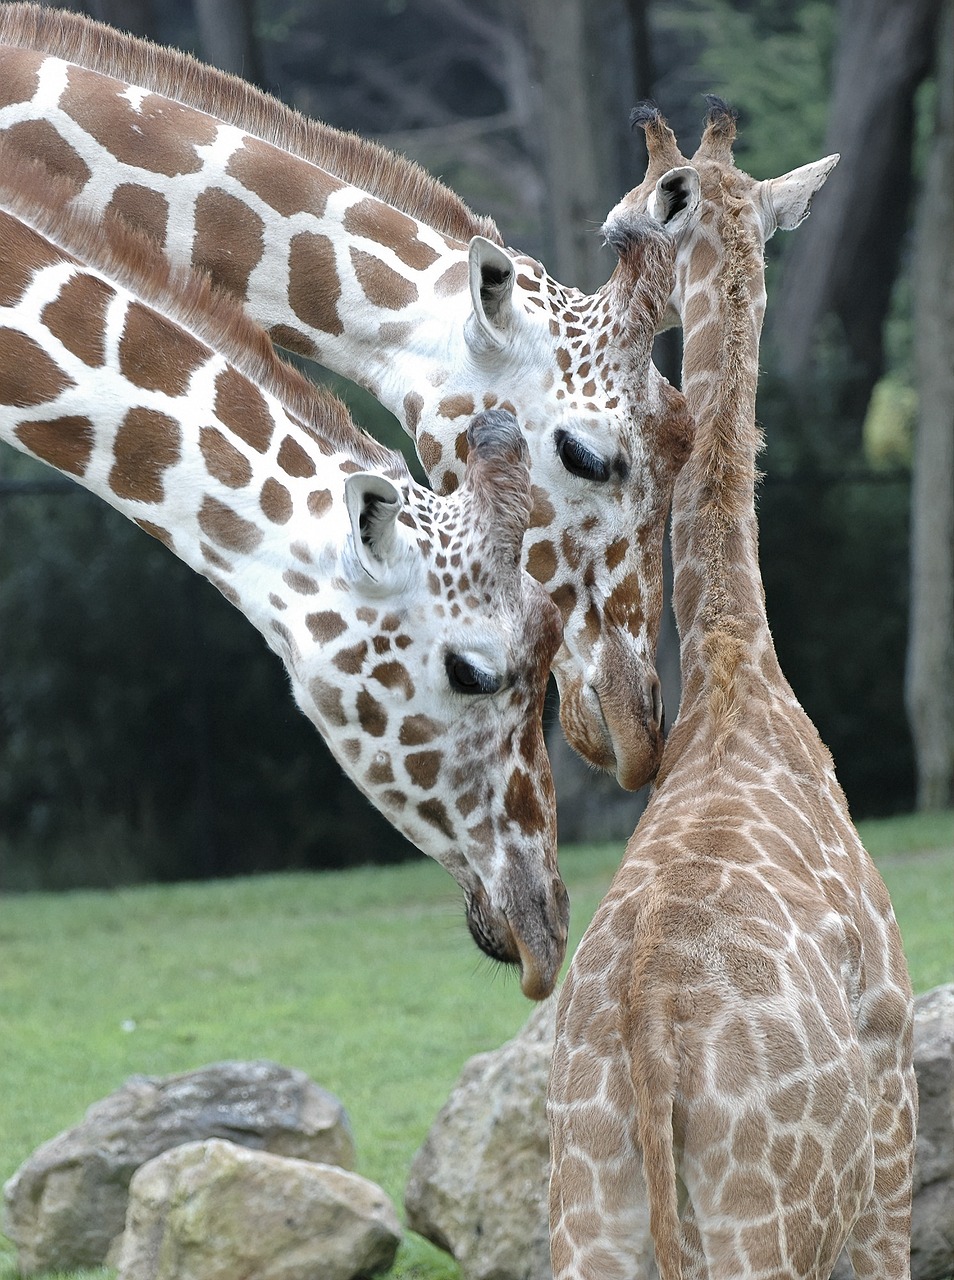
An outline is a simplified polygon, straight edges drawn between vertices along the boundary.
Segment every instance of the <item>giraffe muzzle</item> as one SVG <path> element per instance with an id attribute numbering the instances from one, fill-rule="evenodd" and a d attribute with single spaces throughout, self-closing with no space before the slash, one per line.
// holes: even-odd
<path id="1" fill-rule="evenodd" d="M 591 683 L 579 681 L 560 689 L 560 720 L 567 738 L 573 748 L 591 764 L 614 775 L 623 790 L 636 790 L 651 780 L 658 770 L 664 744 L 664 713 L 658 678 L 653 671 L 644 681 L 599 679 Z"/>
<path id="2" fill-rule="evenodd" d="M 506 912 L 494 906 L 484 886 L 479 884 L 467 897 L 466 903 L 468 927 L 477 946 L 489 957 L 501 963 L 519 966 L 521 975 L 521 989 L 526 998 L 542 1001 L 552 993 L 565 955 L 568 935 L 569 901 L 566 889 L 559 877 L 553 876 L 549 894 L 530 893 Z"/>

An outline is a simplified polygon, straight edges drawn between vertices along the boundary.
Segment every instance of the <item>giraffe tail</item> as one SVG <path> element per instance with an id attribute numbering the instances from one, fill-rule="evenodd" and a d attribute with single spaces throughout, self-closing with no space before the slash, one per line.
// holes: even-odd
<path id="1" fill-rule="evenodd" d="M 678 1068 L 673 1022 L 664 996 L 661 1009 L 659 1000 L 649 999 L 639 1019 L 639 1028 L 632 1047 L 632 1077 L 636 1100 L 637 1136 L 642 1151 L 644 1176 L 647 1190 L 650 1226 L 660 1280 L 682 1280 L 682 1254 L 674 1144 L 674 1126 L 673 1117 Z"/>

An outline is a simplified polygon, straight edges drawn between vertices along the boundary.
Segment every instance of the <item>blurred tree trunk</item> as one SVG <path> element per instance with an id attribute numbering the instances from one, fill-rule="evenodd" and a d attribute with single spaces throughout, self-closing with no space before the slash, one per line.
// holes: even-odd
<path id="1" fill-rule="evenodd" d="M 922 197 L 917 216 L 915 258 L 915 339 L 919 400 L 919 411 L 912 483 L 911 562 L 911 597 L 905 695 L 917 762 L 919 809 L 936 809 L 954 804 L 954 257 L 954 2 L 946 0 L 940 28 L 935 126 Z"/>
<path id="2" fill-rule="evenodd" d="M 254 32 L 254 0 L 193 0 L 203 58 L 220 69 L 237 75 L 264 88 L 264 74 L 259 45 Z"/>
<path id="3" fill-rule="evenodd" d="M 548 268 L 562 283 L 591 292 L 607 281 L 616 260 L 603 245 L 600 229 L 607 214 L 626 189 L 620 181 L 616 143 L 619 118 L 628 115 L 631 75 L 625 75 L 625 98 L 612 61 L 607 60 L 608 46 L 614 44 L 628 62 L 629 49 L 612 40 L 611 27 L 629 37 L 626 10 L 615 0 L 595 5 L 584 0 L 523 0 L 534 66 L 542 100 L 537 114 L 547 192 L 546 211 L 550 248 Z"/>
<path id="4" fill-rule="evenodd" d="M 796 401 L 810 406 L 818 338 L 824 336 L 827 316 L 838 318 L 850 361 L 838 408 L 845 421 L 845 444 L 856 444 L 872 387 L 882 373 L 882 329 L 896 275 L 902 239 L 908 221 L 912 191 L 912 156 L 915 90 L 931 70 L 940 0 L 840 0 L 838 34 L 825 152 L 841 152 L 841 161 L 826 184 L 824 198 L 798 235 L 786 257 L 777 301 L 769 311 L 766 336 L 777 352 L 778 368 Z"/>

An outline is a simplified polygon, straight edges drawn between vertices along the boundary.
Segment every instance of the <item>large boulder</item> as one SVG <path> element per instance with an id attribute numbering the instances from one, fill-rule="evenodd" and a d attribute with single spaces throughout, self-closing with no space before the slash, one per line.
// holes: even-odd
<path id="1" fill-rule="evenodd" d="M 549 1156 L 545 1112 L 545 1097 L 555 1026 L 555 995 L 536 1010 L 518 1036 L 495 1051 L 473 1057 L 466 1066 L 413 1161 L 404 1199 L 410 1227 L 454 1255 L 461 1267 L 463 1280 L 551 1280 L 547 1238 L 547 1191 Z M 954 984 L 918 996 L 915 1002 L 914 1056 L 920 1102 L 912 1222 L 912 1280 L 943 1280 L 954 1275 Z M 845 1258 L 840 1259 L 835 1280 L 847 1280 L 851 1273 Z"/>
<path id="2" fill-rule="evenodd" d="M 117 1091 L 89 1108 L 83 1121 L 39 1147 L 4 1186 L 4 1231 L 17 1247 L 20 1275 L 102 1265 L 114 1239 L 123 1231 L 129 1183 L 137 1168 L 172 1147 L 217 1136 L 254 1149 L 351 1168 L 356 1158 L 350 1125 L 341 1103 L 302 1073 L 266 1061 L 218 1063 L 189 1073 L 164 1077 L 132 1077 Z"/>
<path id="3" fill-rule="evenodd" d="M 452 1254 L 460 1265 L 464 1280 L 539 1280 L 550 1275 L 547 1212 L 547 1185 L 549 1148 L 545 1106 L 547 1081 L 555 1029 L 556 996 L 538 1005 L 519 1035 L 496 1050 L 469 1059 L 413 1162 L 404 1195 L 408 1226 Z"/>
<path id="4" fill-rule="evenodd" d="M 392 1203 L 381 1188 L 354 1173 L 326 1165 L 251 1150 L 219 1139 L 175 1147 L 145 1164 L 132 1176 L 125 1230 L 118 1258 L 119 1280 L 230 1280 L 251 1275 L 257 1280 L 348 1280 L 377 1274 L 392 1265 L 401 1237 L 401 1228 Z"/>

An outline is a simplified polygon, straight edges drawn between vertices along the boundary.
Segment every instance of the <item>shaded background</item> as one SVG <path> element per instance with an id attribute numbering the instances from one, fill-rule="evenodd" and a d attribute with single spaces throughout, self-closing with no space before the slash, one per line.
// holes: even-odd
<path id="1" fill-rule="evenodd" d="M 767 607 L 784 671 L 831 749 L 855 818 L 951 804 L 954 767 L 954 279 L 952 0 L 485 0 L 105 0 L 74 8 L 243 74 L 306 113 L 411 155 L 499 225 L 508 244 L 539 257 L 563 283 L 598 288 L 614 265 L 597 232 L 609 208 L 641 178 L 646 154 L 627 122 L 634 101 L 654 97 L 690 155 L 701 132 L 705 92 L 719 93 L 741 112 L 737 161 L 756 177 L 771 177 L 836 149 L 843 155 L 805 226 L 769 243 L 769 295 L 758 412 L 768 438 L 759 503 Z M 7 448 L 0 452 L 0 888 L 65 887 L 354 864 L 419 856 L 346 781 L 310 724 L 295 710 L 279 660 L 214 589 L 99 501 Z M 590 772 L 565 748 L 551 707 L 548 735 L 557 778 L 561 840 L 626 839 L 645 801 Z M 402 431 L 368 396 L 331 379 L 370 431 L 406 449 Z M 678 642 L 667 620 L 660 659 L 670 724 L 678 702 Z M 656 347 L 659 366 L 678 382 L 678 335 L 664 335 Z"/>

